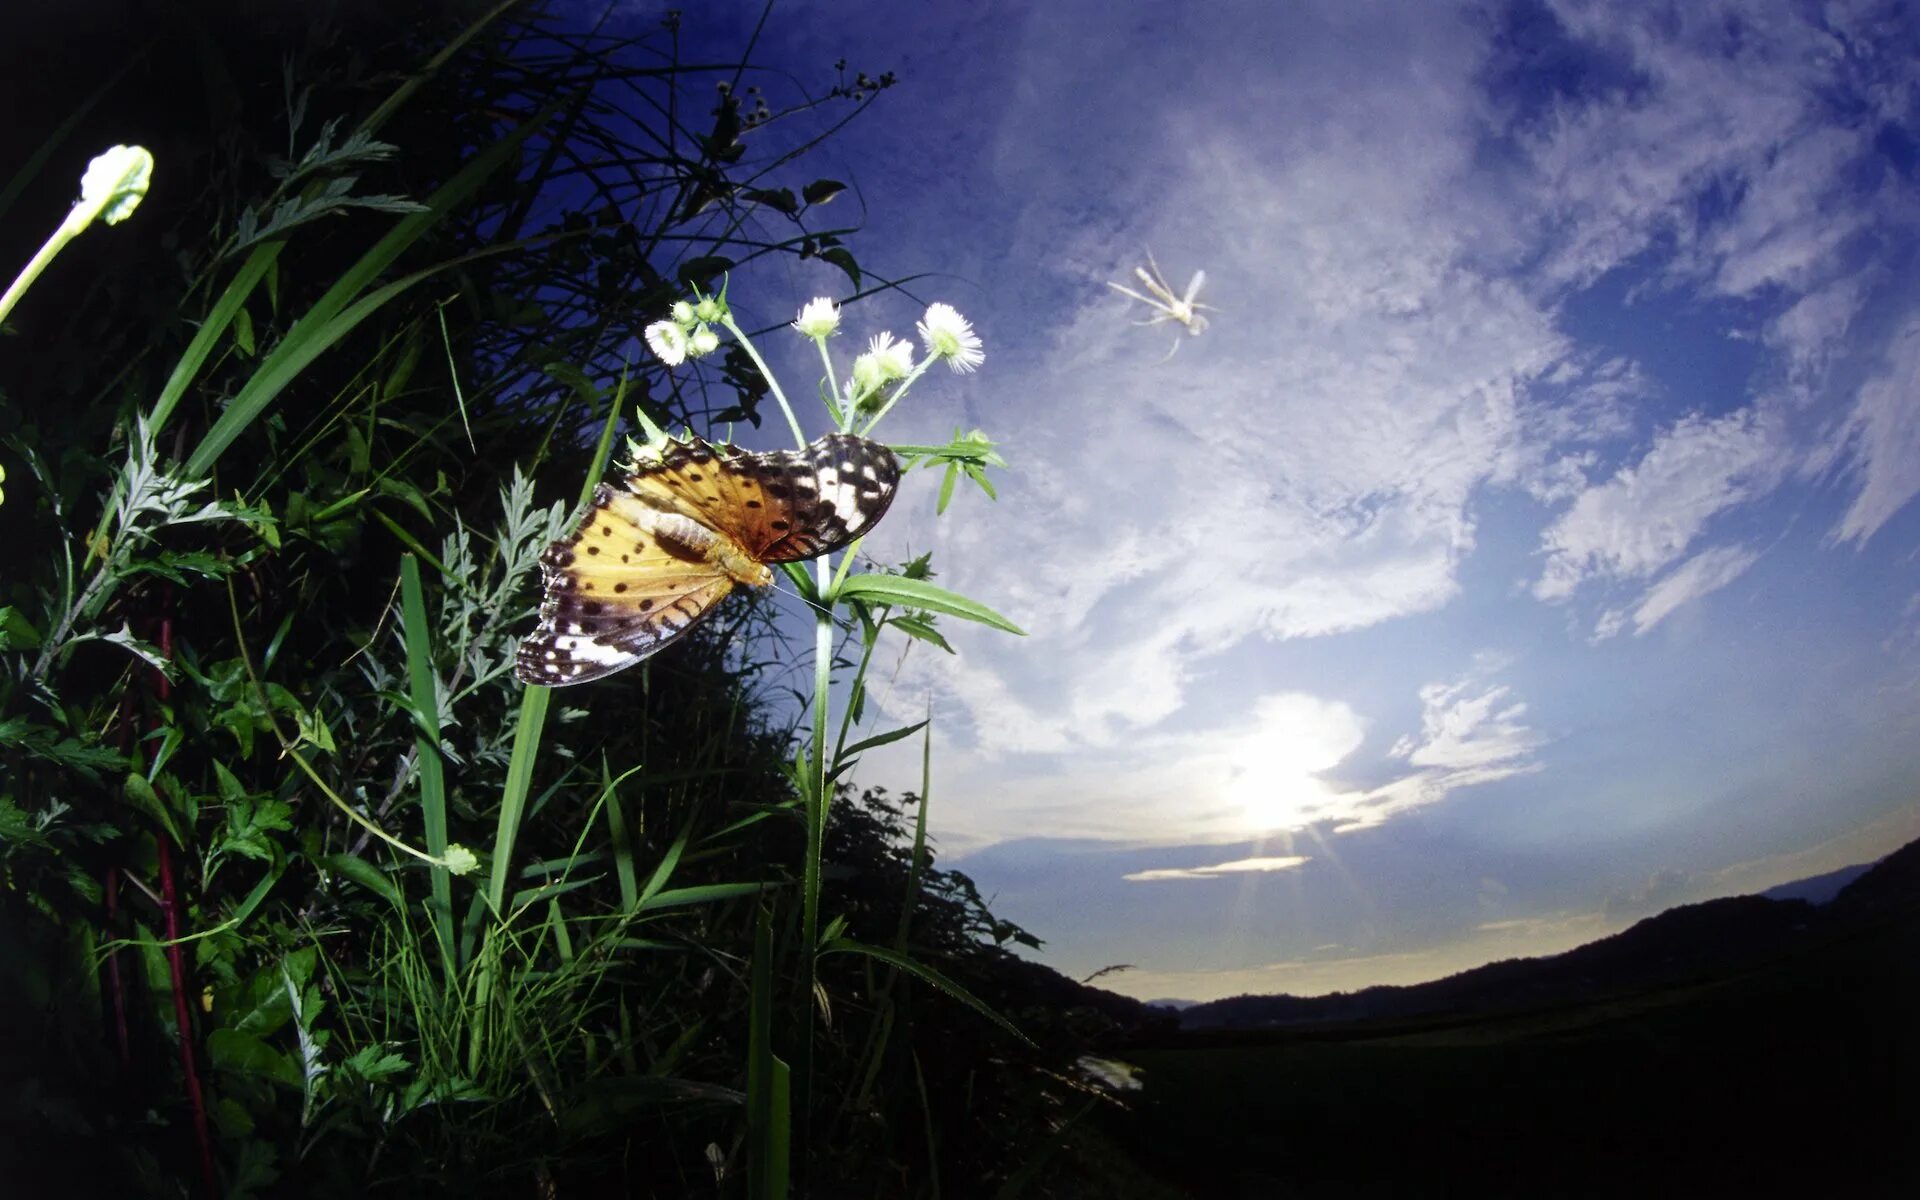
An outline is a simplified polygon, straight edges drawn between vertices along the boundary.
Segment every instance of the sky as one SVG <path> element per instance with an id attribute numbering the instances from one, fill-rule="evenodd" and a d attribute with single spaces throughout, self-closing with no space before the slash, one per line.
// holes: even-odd
<path id="1" fill-rule="evenodd" d="M 998 912 L 1045 939 L 1044 962 L 1131 994 L 1186 999 L 1419 982 L 1500 958 L 1559 952 L 1675 904 L 1750 891 L 1879 856 L 1920 835 L 1920 42 L 1920 8 L 1898 3 L 1137 3 L 1121 0 L 905 5 L 851 0 L 775 6 L 754 52 L 774 106 L 830 85 L 834 60 L 901 81 L 791 172 L 847 179 L 857 255 L 912 288 L 850 306 L 837 350 L 844 362 L 880 329 L 908 336 L 926 301 L 949 301 L 975 322 L 988 356 L 977 374 L 928 376 L 878 432 L 896 443 L 944 441 L 957 425 L 987 431 L 1008 461 L 995 501 L 966 491 L 937 519 L 934 475 L 914 475 L 866 548 L 885 562 L 931 550 L 940 582 L 1008 615 L 1026 638 L 944 620 L 955 656 L 919 649 L 879 666 L 874 691 L 887 724 L 935 713 L 930 821 L 944 864 L 973 875 Z M 848 282 L 825 264 L 784 261 L 731 283 L 747 324 L 770 324 Z M 1186 338 L 1112 290 L 1151 254 L 1177 290 L 1202 269 L 1211 326 Z M 687 11 L 691 44 L 740 47 L 761 8 L 728 0 Z M 917 790 L 919 744 L 901 743 L 862 762 L 860 781 Z M 774 352 L 790 392 L 809 394 L 818 371 L 797 346 Z M 794 118 L 824 129 L 841 109 Z"/>

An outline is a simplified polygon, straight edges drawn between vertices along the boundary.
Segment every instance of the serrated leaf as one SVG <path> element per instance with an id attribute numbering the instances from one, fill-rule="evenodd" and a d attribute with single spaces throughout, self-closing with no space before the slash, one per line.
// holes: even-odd
<path id="1" fill-rule="evenodd" d="M 216 1067 L 234 1072 L 259 1076 L 296 1087 L 302 1085 L 302 1072 L 292 1057 L 275 1051 L 257 1036 L 229 1028 L 218 1028 L 209 1033 L 206 1040 L 208 1057 Z"/>
<path id="2" fill-rule="evenodd" d="M 0 650 L 28 650 L 38 648 L 42 643 L 41 635 L 28 619 L 12 606 L 0 607 Z"/>
<path id="3" fill-rule="evenodd" d="M 0 843 L 46 845 L 49 841 L 40 831 L 34 819 L 24 810 L 5 797 L 0 797 Z"/>

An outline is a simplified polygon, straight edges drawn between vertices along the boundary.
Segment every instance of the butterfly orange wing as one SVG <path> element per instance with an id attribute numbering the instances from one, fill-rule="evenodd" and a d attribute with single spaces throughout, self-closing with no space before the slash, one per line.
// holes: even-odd
<path id="1" fill-rule="evenodd" d="M 899 479 L 899 461 L 887 447 L 849 433 L 825 434 L 800 451 L 750 452 L 693 439 L 668 449 L 658 463 L 627 478 L 627 489 L 653 507 L 682 513 L 730 538 L 754 560 L 764 563 L 799 561 L 836 551 L 868 531 L 888 510 Z"/>
<path id="2" fill-rule="evenodd" d="M 670 444 L 655 461 L 640 464 L 619 490 L 603 484 L 596 489 L 593 505 L 570 537 L 550 547 L 541 558 L 546 587 L 538 626 L 519 647 L 515 672 L 524 682 L 556 687 L 599 679 L 638 662 L 680 637 L 748 575 L 724 567 L 795 561 L 840 549 L 873 526 L 887 510 L 899 478 L 899 463 L 888 448 L 853 435 L 830 434 L 795 452 L 748 452 L 695 439 Z"/>

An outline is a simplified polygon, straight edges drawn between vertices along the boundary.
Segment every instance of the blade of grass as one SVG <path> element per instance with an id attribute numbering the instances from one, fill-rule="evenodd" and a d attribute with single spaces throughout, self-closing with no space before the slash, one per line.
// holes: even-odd
<path id="1" fill-rule="evenodd" d="M 186 471 L 191 478 L 205 475 L 228 446 L 265 413 L 281 392 L 310 362 L 381 305 L 408 287 L 450 264 L 417 273 L 367 296 L 377 304 L 353 303 L 400 255 L 451 211 L 469 199 L 492 174 L 509 161 L 523 143 L 562 103 L 557 98 L 504 138 L 489 147 L 428 198 L 423 211 L 407 215 L 342 274 L 289 331 L 242 388 L 188 459 Z"/>
<path id="2" fill-rule="evenodd" d="M 786 1200 L 789 1150 L 788 1071 L 772 1050 L 772 1017 L 774 985 L 772 976 L 773 946 L 770 911 L 763 905 L 757 915 L 750 990 L 747 1107 L 747 1147 L 748 1195 L 754 1200 Z"/>
<path id="3" fill-rule="evenodd" d="M 870 945 L 840 936 L 820 946 L 820 954 L 853 953 L 864 955 L 891 965 L 924 981 L 976 1011 L 1025 1044 L 1032 1046 L 1032 1042 L 1009 1021 L 959 985 L 933 969 L 904 954 L 885 948 Z"/>
<path id="4" fill-rule="evenodd" d="M 443 857 L 448 843 L 444 767 L 440 756 L 437 687 L 431 658 L 430 637 L 418 559 L 410 554 L 401 556 L 402 622 L 416 723 L 416 761 L 420 782 L 424 838 L 429 855 Z M 444 971 L 450 982 L 456 969 L 452 919 L 451 874 L 444 866 L 430 866 L 430 923 L 440 947 Z"/>
<path id="5" fill-rule="evenodd" d="M 513 848 L 521 822 L 552 691 L 546 687 L 530 686 L 525 689 L 509 762 L 495 834 L 489 896 L 494 913 L 504 915 Z"/>

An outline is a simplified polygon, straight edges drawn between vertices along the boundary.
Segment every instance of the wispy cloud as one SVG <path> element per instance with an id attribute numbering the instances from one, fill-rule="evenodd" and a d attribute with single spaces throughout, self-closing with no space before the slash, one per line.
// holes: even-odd
<path id="1" fill-rule="evenodd" d="M 1611 610 L 1603 614 L 1596 626 L 1595 639 L 1600 640 L 1616 635 L 1631 622 L 1635 636 L 1643 635 L 1681 607 L 1733 582 L 1758 560 L 1759 552 L 1743 547 L 1733 546 L 1705 550 L 1675 567 L 1648 589 L 1631 613 L 1621 610 Z"/>
<path id="2" fill-rule="evenodd" d="M 1401 736 L 1389 754 L 1421 769 L 1348 799 L 1334 832 L 1345 832 L 1377 825 L 1400 813 L 1439 802 L 1456 789 L 1494 782 L 1542 769 L 1534 754 L 1547 740 L 1523 722 L 1527 706 L 1513 698 L 1509 688 L 1487 681 L 1500 664 L 1494 659 L 1483 659 L 1464 678 L 1425 685 L 1419 691 L 1423 709 L 1421 733 Z"/>
<path id="3" fill-rule="evenodd" d="M 1610 479 L 1583 491 L 1568 510 L 1544 532 L 1542 541 L 1547 560 L 1532 590 L 1537 598 L 1552 601 L 1564 600 L 1589 578 L 1642 579 L 1681 557 L 1716 515 L 1771 489 L 1786 472 L 1792 453 L 1773 425 L 1749 408 L 1719 418 L 1685 417 L 1661 434 L 1639 462 L 1622 468 Z"/>
<path id="4" fill-rule="evenodd" d="M 1275 872 L 1299 867 L 1310 860 L 1305 856 L 1279 856 L 1246 858 L 1202 867 L 1149 869 L 1124 875 L 1125 880 L 1135 882 L 1187 879 L 1208 879 L 1239 874 Z"/>
<path id="5" fill-rule="evenodd" d="M 1920 492 L 1920 318 L 1908 321 L 1890 347 L 1885 366 L 1861 387 L 1848 427 L 1853 439 L 1858 492 L 1836 529 L 1838 538 L 1862 544 Z"/>

